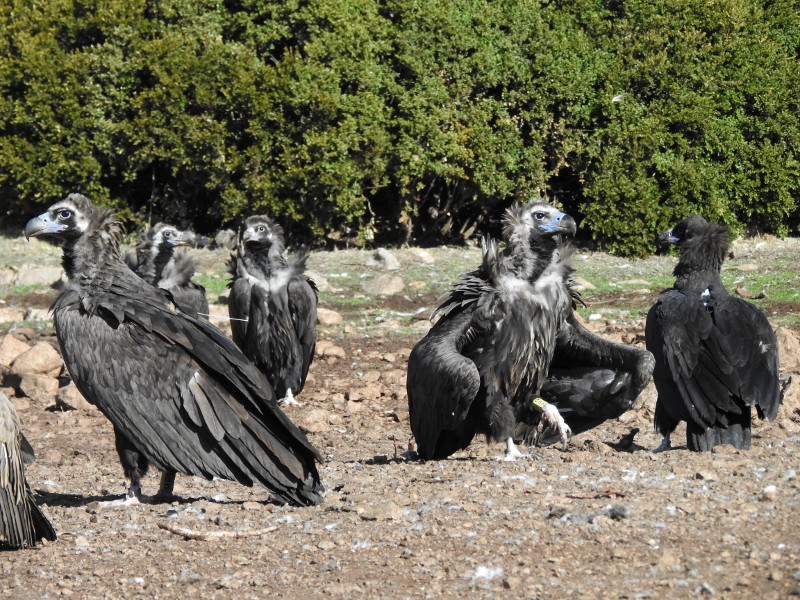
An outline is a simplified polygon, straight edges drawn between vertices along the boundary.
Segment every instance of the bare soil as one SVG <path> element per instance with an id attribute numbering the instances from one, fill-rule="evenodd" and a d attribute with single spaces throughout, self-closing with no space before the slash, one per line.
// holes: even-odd
<path id="1" fill-rule="evenodd" d="M 345 350 L 316 357 L 300 406 L 285 409 L 327 458 L 320 471 L 328 491 L 324 505 L 304 509 L 273 504 L 264 490 L 226 482 L 179 476 L 175 487 L 183 502 L 109 508 L 99 502 L 121 497 L 127 485 L 119 468 L 110 423 L 95 409 L 62 412 L 26 398 L 13 398 L 39 458 L 27 473 L 60 538 L 29 550 L 4 553 L 0 565 L 0 597 L 27 599 L 63 596 L 81 598 L 465 598 L 744 598 L 777 599 L 800 594 L 800 478 L 800 414 L 786 406 L 774 424 L 757 424 L 750 452 L 720 446 L 714 453 L 694 454 L 682 447 L 683 429 L 673 436 L 679 447 L 659 455 L 649 452 L 661 441 L 651 427 L 655 393 L 651 384 L 627 414 L 572 439 L 569 451 L 542 447 L 535 459 L 513 462 L 498 460 L 504 448 L 477 440 L 465 451 L 447 460 L 428 462 L 404 460 L 410 436 L 405 389 L 405 366 L 409 351 L 425 331 L 413 317 L 393 315 L 359 326 L 353 318 L 370 307 L 351 310 L 342 326 L 320 328 L 321 345 Z M 640 321 L 594 324 L 603 334 L 641 344 Z M 430 310 L 435 294 L 427 290 L 388 303 L 394 311 Z M 615 442 L 638 427 L 632 447 L 620 451 Z M 155 493 L 159 474 L 149 473 L 144 492 Z M 186 539 L 192 532 L 224 535 L 213 539 Z M 161 527 L 191 530 L 178 534 Z"/>

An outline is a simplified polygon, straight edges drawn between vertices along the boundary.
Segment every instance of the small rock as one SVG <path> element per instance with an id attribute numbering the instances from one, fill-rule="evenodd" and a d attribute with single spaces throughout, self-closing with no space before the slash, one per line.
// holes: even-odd
<path id="1" fill-rule="evenodd" d="M 717 478 L 714 472 L 709 470 L 701 470 L 695 473 L 695 479 L 701 480 L 712 481 L 716 481 Z"/>
<path id="2" fill-rule="evenodd" d="M 8 266 L 0 266 L 0 286 L 10 286 L 14 285 L 17 276 L 18 270 L 12 267 Z"/>
<path id="3" fill-rule="evenodd" d="M 97 410 L 94 406 L 85 399 L 77 388 L 73 383 L 70 384 L 58 390 L 56 398 L 56 405 L 63 410 L 79 410 L 86 411 Z"/>
<path id="4" fill-rule="evenodd" d="M 10 366 L 16 358 L 31 348 L 29 344 L 11 335 L 5 335 L 0 343 L 0 365 Z"/>
<path id="5" fill-rule="evenodd" d="M 55 377 L 61 372 L 63 362 L 59 353 L 52 345 L 46 342 L 39 342 L 15 358 L 11 365 L 14 372 L 20 375 L 29 374 L 40 374 Z"/>
<path id="6" fill-rule="evenodd" d="M 236 247 L 238 234 L 232 229 L 219 230 L 214 239 L 215 244 L 219 247 L 234 250 Z"/>
<path id="7" fill-rule="evenodd" d="M 55 399 L 59 386 L 58 380 L 50 376 L 32 373 L 27 373 L 20 378 L 19 389 L 22 393 L 38 403 L 43 403 L 50 405 Z"/>
<path id="8" fill-rule="evenodd" d="M 15 285 L 19 286 L 40 285 L 50 285 L 60 280 L 62 275 L 63 271 L 60 267 L 40 267 L 38 268 L 21 268 L 16 278 Z"/>
<path id="9" fill-rule="evenodd" d="M 12 323 L 24 321 L 27 310 L 19 307 L 0 307 L 0 323 Z"/>
<path id="10" fill-rule="evenodd" d="M 343 322 L 343 318 L 341 314 L 333 310 L 322 308 L 317 308 L 317 320 L 321 325 L 330 326 L 340 325 Z"/>
<path id="11" fill-rule="evenodd" d="M 346 358 L 346 353 L 345 349 L 325 341 L 317 342 L 316 353 L 318 356 L 327 357 Z"/>
<path id="12" fill-rule="evenodd" d="M 770 502 L 774 501 L 777 497 L 777 489 L 775 485 L 769 485 L 764 488 L 762 493 L 761 500 Z"/>
<path id="13" fill-rule="evenodd" d="M 394 369 L 383 372 L 381 376 L 381 380 L 384 384 L 389 385 L 405 385 L 407 376 L 407 371 L 404 369 Z"/>
<path id="14" fill-rule="evenodd" d="M 596 286 L 588 281 L 580 277 L 574 277 L 573 279 L 574 283 L 572 287 L 578 291 L 588 290 L 592 290 L 596 289 Z"/>
<path id="15" fill-rule="evenodd" d="M 425 264 L 434 264 L 436 261 L 432 254 L 426 250 L 421 248 L 413 248 L 409 251 L 414 257 L 420 261 Z"/>
<path id="16" fill-rule="evenodd" d="M 394 275 L 384 274 L 367 281 L 363 285 L 363 289 L 367 292 L 371 294 L 388 296 L 400 293 L 406 287 L 401 277 Z"/>
<path id="17" fill-rule="evenodd" d="M 357 509 L 360 517 L 364 520 L 379 521 L 383 521 L 387 520 L 396 521 L 402 520 L 403 516 L 403 511 L 398 505 L 391 501 L 389 502 L 372 504 L 364 508 L 363 512 Z"/>
<path id="18" fill-rule="evenodd" d="M 331 427 L 330 422 L 330 414 L 328 411 L 321 409 L 313 409 L 303 414 L 303 416 L 299 421 L 299 426 L 308 432 L 315 433 L 320 433 L 330 431 Z"/>
<path id="19" fill-rule="evenodd" d="M 391 252 L 384 248 L 378 248 L 367 262 L 367 266 L 374 267 L 384 268 L 387 270 L 397 270 L 400 268 L 400 264 L 398 260 Z"/>

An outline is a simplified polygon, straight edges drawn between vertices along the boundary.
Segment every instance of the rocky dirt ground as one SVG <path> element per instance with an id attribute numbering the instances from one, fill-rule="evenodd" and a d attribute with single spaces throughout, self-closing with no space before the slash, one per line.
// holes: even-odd
<path id="1" fill-rule="evenodd" d="M 510 463 L 497 460 L 504 448 L 479 440 L 450 460 L 427 462 L 403 460 L 410 436 L 405 390 L 405 366 L 408 354 L 427 326 L 424 320 L 448 280 L 437 269 L 443 265 L 475 267 L 476 249 L 399 250 L 400 268 L 392 271 L 366 266 L 369 252 L 314 253 L 310 264 L 323 281 L 322 305 L 336 312 L 319 328 L 320 342 L 306 390 L 298 397 L 305 405 L 286 409 L 327 459 L 320 471 L 328 492 L 323 506 L 297 508 L 273 504 L 264 490 L 179 476 L 176 489 L 183 502 L 108 509 L 99 502 L 121 496 L 125 488 L 107 419 L 65 388 L 49 322 L 39 320 L 55 292 L 49 288 L 8 295 L 0 305 L 6 312 L 1 348 L 2 390 L 16 404 L 39 458 L 27 475 L 60 538 L 25 551 L 4 552 L 0 564 L 0 597 L 19 599 L 66 597 L 86 598 L 465 598 L 782 598 L 800 594 L 800 401 L 796 384 L 790 385 L 777 422 L 757 425 L 748 453 L 721 446 L 713 453 L 694 455 L 681 446 L 656 456 L 649 451 L 661 441 L 651 428 L 655 393 L 651 384 L 628 414 L 572 439 L 569 450 L 540 448 L 537 459 Z M 601 334 L 641 345 L 642 312 L 628 311 L 588 321 Z M 798 371 L 796 329 L 782 328 L 783 376 Z M 668 277 L 673 258 L 635 261 L 624 277 L 657 270 Z M 224 251 L 198 253 L 205 272 L 218 274 Z M 657 295 L 658 286 L 643 282 L 635 300 L 646 308 Z M 34 261 L 39 269 L 57 264 L 57 252 L 39 250 Z M 614 444 L 635 428 L 640 429 L 631 448 L 620 450 Z M 380 277 L 388 284 L 396 288 L 379 296 L 371 286 Z M 40 361 L 23 374 L 23 352 Z M 156 491 L 158 473 L 148 475 L 145 492 Z M 610 298 L 586 292 L 585 299 L 607 305 Z M 212 536 L 195 540 L 164 527 Z M 14 241 L 8 252 L 33 252 Z M 225 305 L 217 301 L 212 312 L 225 315 Z M 616 261 L 593 254 L 587 260 Z"/>

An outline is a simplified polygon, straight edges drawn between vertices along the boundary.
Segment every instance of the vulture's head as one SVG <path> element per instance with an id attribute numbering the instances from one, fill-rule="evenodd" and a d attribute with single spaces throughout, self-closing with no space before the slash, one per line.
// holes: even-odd
<path id="1" fill-rule="evenodd" d="M 260 249 L 267 249 L 273 246 L 283 247 L 283 230 L 281 226 L 275 223 L 267 217 L 262 215 L 248 217 L 243 224 L 240 236 L 240 241 L 246 248 L 255 250 Z"/>
<path id="2" fill-rule="evenodd" d="M 167 246 L 174 247 L 192 245 L 194 237 L 192 233 L 179 230 L 171 225 L 167 225 L 162 223 L 158 223 L 150 230 L 149 235 L 152 242 L 155 247 Z"/>
<path id="3" fill-rule="evenodd" d="M 504 225 L 504 236 L 507 241 L 521 243 L 526 242 L 535 249 L 547 245 L 556 245 L 562 241 L 564 236 L 573 236 L 576 231 L 576 224 L 573 218 L 541 200 L 535 200 L 526 204 L 514 206 L 508 210 Z"/>
<path id="4" fill-rule="evenodd" d="M 700 260 L 700 256 L 710 266 L 720 266 L 727 252 L 730 240 L 729 232 L 726 226 L 711 223 L 701 216 L 694 214 L 680 221 L 672 228 L 662 233 L 658 239 L 658 245 L 662 247 L 671 244 L 677 247 L 682 257 L 686 256 L 688 260 Z"/>
<path id="5" fill-rule="evenodd" d="M 33 237 L 42 237 L 56 243 L 67 244 L 79 239 L 88 231 L 105 230 L 118 243 L 122 230 L 121 224 L 111 218 L 111 211 L 93 206 L 89 200 L 81 194 L 74 193 L 69 195 L 64 199 L 54 204 L 44 213 L 30 220 L 26 225 L 24 232 L 26 239 Z"/>

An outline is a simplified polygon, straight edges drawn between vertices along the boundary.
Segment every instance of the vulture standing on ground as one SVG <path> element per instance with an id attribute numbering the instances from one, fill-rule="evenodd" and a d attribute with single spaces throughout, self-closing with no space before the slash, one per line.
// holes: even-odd
<path id="1" fill-rule="evenodd" d="M 26 225 L 25 236 L 47 236 L 63 245 L 63 266 L 70 280 L 52 306 L 56 331 L 65 362 L 80 392 L 109 418 L 115 429 L 117 448 L 126 475 L 131 481 L 128 497 L 131 501 L 140 496 L 140 479 L 150 462 L 162 471 L 233 480 L 246 485 L 260 484 L 279 499 L 299 505 L 320 504 L 323 490 L 315 464 L 322 459 L 300 430 L 280 410 L 269 382 L 229 339 L 208 322 L 171 308 L 166 293 L 145 283 L 122 262 L 119 250 L 122 228 L 109 211 L 95 207 L 81 194 L 72 194 Z"/>
<path id="2" fill-rule="evenodd" d="M 191 280 L 197 268 L 194 261 L 186 252 L 176 253 L 175 249 L 180 246 L 187 246 L 192 244 L 195 235 L 181 231 L 172 226 L 159 223 L 140 235 L 136 247 L 125 254 L 124 258 L 126 263 L 134 272 L 151 285 L 169 291 L 177 305 L 184 310 L 190 309 L 207 318 L 209 311 L 209 307 L 203 286 Z"/>
<path id="3" fill-rule="evenodd" d="M 284 257 L 284 238 L 282 228 L 264 216 L 252 216 L 245 220 L 241 231 L 237 253 L 229 260 L 229 271 L 232 277 L 230 285 L 229 306 L 233 339 L 246 355 L 262 370 L 273 386 L 279 398 L 288 404 L 298 404 L 292 396 L 302 391 L 313 356 L 316 342 L 317 290 L 313 281 L 304 274 L 308 253 L 303 253 L 288 259 Z"/>
<path id="4" fill-rule="evenodd" d="M 542 201 L 535 201 L 508 210 L 504 223 L 504 250 L 491 240 L 484 241 L 482 266 L 457 281 L 436 312 L 442 316 L 413 350 L 409 358 L 407 388 L 412 429 L 421 458 L 442 459 L 468 446 L 476 433 L 486 434 L 490 441 L 506 441 L 506 458 L 511 460 L 523 456 L 515 446 L 515 438 L 532 445 L 538 443 L 546 426 L 551 428 L 566 447 L 571 430 L 561 413 L 581 431 L 628 409 L 650 378 L 654 362 L 649 352 L 606 341 L 583 328 L 571 310 L 575 294 L 570 288 L 569 249 L 564 238 L 575 233 L 575 220 Z"/>
<path id="5" fill-rule="evenodd" d="M 0 390 L 0 548 L 16 549 L 35 546 L 37 541 L 43 539 L 55 541 L 57 537 L 54 529 L 34 500 L 32 491 L 26 481 L 24 464 L 31 464 L 35 458 L 34 452 L 21 432 L 19 418 L 12 404 Z"/>
<path id="6" fill-rule="evenodd" d="M 765 315 L 752 304 L 728 294 L 721 280 L 721 267 L 728 250 L 729 235 L 726 227 L 710 223 L 698 215 L 691 215 L 660 236 L 662 242 L 676 244 L 681 256 L 673 272 L 676 278 L 674 287 L 665 291 L 648 313 L 646 325 L 646 345 L 656 358 L 654 380 L 658 394 L 655 415 L 655 426 L 664 438 L 656 452 L 670 448 L 670 435 L 681 420 L 687 422 L 687 447 L 694 451 L 711 451 L 717 444 L 730 444 L 737 448 L 748 449 L 751 443 L 751 407 L 755 406 L 760 418 L 775 419 L 781 401 L 778 352 L 776 336 Z"/>

